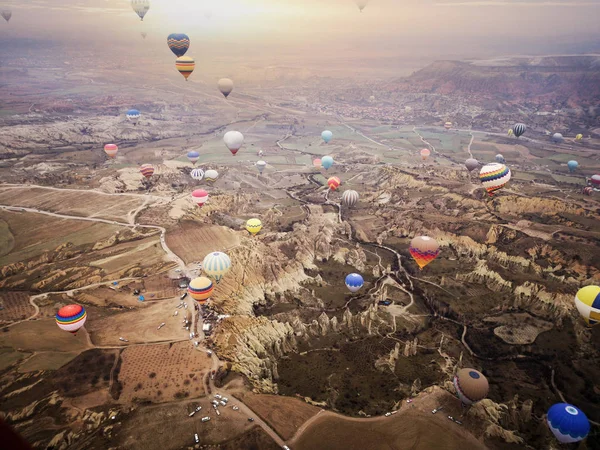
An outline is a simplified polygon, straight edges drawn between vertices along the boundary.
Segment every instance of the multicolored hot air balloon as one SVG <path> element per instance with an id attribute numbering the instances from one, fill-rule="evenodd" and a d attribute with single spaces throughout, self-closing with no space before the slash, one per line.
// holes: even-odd
<path id="1" fill-rule="evenodd" d="M 180 33 L 171 33 L 167 39 L 167 43 L 169 48 L 178 58 L 183 57 L 189 48 L 190 44 L 190 39 L 186 34 Z"/>
<path id="2" fill-rule="evenodd" d="M 189 161 L 193 164 L 194 164 L 199 160 L 200 156 L 201 155 L 197 152 L 195 151 L 191 151 L 187 153 L 187 157 Z"/>
<path id="3" fill-rule="evenodd" d="M 353 293 L 357 292 L 359 290 L 363 287 L 364 283 L 363 277 L 359 274 L 355 273 L 350 273 L 352 274 L 347 275 L 345 279 L 345 283 L 347 288 Z"/>
<path id="4" fill-rule="evenodd" d="M 343 192 L 342 197 L 342 202 L 345 206 L 350 208 L 354 206 L 358 203 L 359 199 L 359 195 L 357 191 L 353 190 L 347 190 Z"/>
<path id="5" fill-rule="evenodd" d="M 418 265 L 421 270 L 438 256 L 440 252 L 439 245 L 435 239 L 427 236 L 417 236 L 410 241 L 409 252 Z"/>
<path id="6" fill-rule="evenodd" d="M 551 138 L 551 140 L 552 142 L 557 144 L 565 142 L 564 141 L 564 136 L 560 133 L 554 133 Z"/>
<path id="7" fill-rule="evenodd" d="M 131 0 L 131 5 L 135 13 L 139 16 L 142 21 L 149 10 L 150 8 L 150 1 L 148 0 Z"/>
<path id="8" fill-rule="evenodd" d="M 511 178 L 511 172 L 505 164 L 495 163 L 491 163 L 484 165 L 480 171 L 480 179 L 489 196 L 492 197 L 496 191 L 504 187 Z"/>
<path id="9" fill-rule="evenodd" d="M 0 11 L 0 15 L 7 21 L 7 24 L 10 20 L 12 16 L 12 14 L 11 10 L 5 10 L 7 9 Z"/>
<path id="10" fill-rule="evenodd" d="M 210 169 L 205 172 L 205 180 L 209 182 L 213 182 L 217 180 L 219 176 L 218 172 L 216 170 Z"/>
<path id="11" fill-rule="evenodd" d="M 218 81 L 218 87 L 220 91 L 224 96 L 226 99 L 228 96 L 232 91 L 234 86 L 232 80 L 228 78 L 223 78 Z"/>
<path id="12" fill-rule="evenodd" d="M 502 154 L 497 154 L 495 157 L 495 160 L 499 163 L 504 164 L 507 162 Z"/>
<path id="13" fill-rule="evenodd" d="M 326 130 L 322 132 L 321 136 L 323 140 L 325 143 L 329 143 L 333 136 L 333 134 L 331 131 L 327 130 Z"/>
<path id="14" fill-rule="evenodd" d="M 107 144 L 104 146 L 104 150 L 108 157 L 109 156 L 111 158 L 115 158 L 118 152 L 118 146 L 115 144 Z"/>
<path id="15" fill-rule="evenodd" d="M 187 81 L 189 77 L 195 69 L 195 62 L 193 58 L 185 56 L 176 59 L 176 68 L 182 75 L 185 79 Z"/>
<path id="16" fill-rule="evenodd" d="M 489 383 L 485 376 L 480 372 L 474 369 L 468 368 L 463 368 L 458 371 L 453 379 L 453 383 L 458 397 L 464 405 L 471 405 L 484 399 L 488 395 L 489 389 Z"/>
<path id="17" fill-rule="evenodd" d="M 153 175 L 155 170 L 153 166 L 149 164 L 143 164 L 139 169 L 141 173 L 144 177 L 148 179 Z"/>
<path id="18" fill-rule="evenodd" d="M 591 186 L 587 186 L 583 188 L 582 192 L 584 195 L 591 196 L 593 192 L 593 188 Z"/>
<path id="19" fill-rule="evenodd" d="M 126 112 L 126 116 L 127 120 L 132 122 L 135 126 L 139 120 L 141 115 L 139 111 L 136 109 L 131 109 Z"/>
<path id="20" fill-rule="evenodd" d="M 249 219 L 246 223 L 246 230 L 252 234 L 252 235 L 256 235 L 257 234 L 261 231 L 262 227 L 262 223 L 259 219 L 253 218 Z"/>
<path id="21" fill-rule="evenodd" d="M 452 122 L 447 121 L 449 122 L 445 122 L 444 127 L 447 130 L 451 129 L 453 124 L 452 123 Z"/>
<path id="22" fill-rule="evenodd" d="M 195 180 L 200 181 L 202 180 L 204 176 L 204 172 L 203 170 L 199 168 L 194 168 L 190 173 L 191 177 Z"/>
<path id="23" fill-rule="evenodd" d="M 465 165 L 468 170 L 471 171 L 479 167 L 479 163 L 476 159 L 472 158 L 470 158 L 465 161 Z"/>
<path id="24" fill-rule="evenodd" d="M 87 316 L 85 309 L 81 306 L 76 304 L 70 304 L 72 305 L 67 305 L 59 309 L 55 317 L 58 327 L 66 331 L 76 334 L 78 330 L 82 328 L 86 322 Z"/>
<path id="25" fill-rule="evenodd" d="M 322 160 L 318 158 L 313 160 L 313 166 L 317 168 L 321 168 L 322 166 Z"/>
<path id="26" fill-rule="evenodd" d="M 559 442 L 564 443 L 572 443 L 580 441 L 586 438 L 590 430 L 590 423 L 585 414 L 578 408 L 572 405 L 565 403 L 557 403 L 550 407 L 547 414 L 547 423 L 550 429 Z"/>
<path id="27" fill-rule="evenodd" d="M 331 191 L 334 191 L 340 186 L 341 182 L 339 178 L 334 176 L 328 179 L 327 183 Z"/>
<path id="28" fill-rule="evenodd" d="M 577 168 L 578 166 L 578 162 L 574 160 L 569 160 L 571 161 L 568 161 L 567 165 L 570 172 L 574 172 Z"/>
<path id="29" fill-rule="evenodd" d="M 429 149 L 425 148 L 421 150 L 420 153 L 422 160 L 427 160 L 429 157 L 431 153 L 431 152 Z"/>
<path id="30" fill-rule="evenodd" d="M 205 204 L 208 199 L 209 195 L 208 192 L 203 189 L 197 189 L 192 192 L 192 200 L 200 207 L 201 207 Z"/>
<path id="31" fill-rule="evenodd" d="M 214 289 L 214 286 L 211 280 L 206 277 L 202 276 L 194 279 L 189 283 L 188 287 L 188 291 L 189 295 L 201 305 L 205 304 L 212 294 Z"/>
<path id="32" fill-rule="evenodd" d="M 267 165 L 266 161 L 260 160 L 256 162 L 256 166 L 260 174 L 262 174 Z"/>
<path id="33" fill-rule="evenodd" d="M 321 166 L 326 170 L 327 170 L 332 167 L 332 166 L 334 163 L 334 161 L 332 157 L 330 156 L 324 156 L 321 160 Z"/>
<path id="34" fill-rule="evenodd" d="M 600 286 L 590 285 L 582 288 L 578 291 L 575 297 L 575 306 L 588 325 L 592 326 L 600 323 Z"/>
<path id="35" fill-rule="evenodd" d="M 581 134 L 577 134 L 575 138 L 576 141 L 581 141 L 583 139 L 583 135 Z"/>
<path id="36" fill-rule="evenodd" d="M 518 123 L 514 125 L 512 129 L 514 135 L 518 138 L 524 134 L 526 132 L 527 128 L 525 124 L 521 123 Z"/>
<path id="37" fill-rule="evenodd" d="M 212 252 L 205 257 L 203 261 L 203 269 L 206 274 L 211 278 L 215 279 L 216 283 L 219 284 L 222 278 L 230 269 L 232 264 L 230 259 L 228 255 L 222 252 Z"/>
<path id="38" fill-rule="evenodd" d="M 232 154 L 232 155 L 236 155 L 239 150 L 243 144 L 244 140 L 244 137 L 242 133 L 238 131 L 228 131 L 224 136 L 224 140 L 225 144 Z"/>

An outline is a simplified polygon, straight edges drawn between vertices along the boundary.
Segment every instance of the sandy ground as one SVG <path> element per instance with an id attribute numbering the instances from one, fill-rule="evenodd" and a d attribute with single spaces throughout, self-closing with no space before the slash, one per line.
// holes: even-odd
<path id="1" fill-rule="evenodd" d="M 80 353 L 76 352 L 56 352 L 51 351 L 47 352 L 38 352 L 21 364 L 18 369 L 20 373 L 42 370 L 54 370 L 58 369 L 76 357 Z"/>
<path id="2" fill-rule="evenodd" d="M 59 349 L 64 352 L 81 352 L 89 347 L 85 330 L 81 330 L 75 335 L 64 331 L 58 328 L 54 319 L 49 319 L 51 318 L 24 322 L 17 324 L 10 328 L 8 332 L 4 332 L 0 333 L 0 347 L 8 346 L 16 349 L 30 351 L 55 351 Z"/>
<path id="3" fill-rule="evenodd" d="M 222 251 L 240 244 L 240 238 L 235 232 L 228 228 L 219 226 L 203 226 L 195 223 L 185 222 L 180 226 L 167 233 L 166 242 L 173 252 L 182 258 L 187 264 L 193 261 L 202 261 L 206 254 L 212 251 Z"/>

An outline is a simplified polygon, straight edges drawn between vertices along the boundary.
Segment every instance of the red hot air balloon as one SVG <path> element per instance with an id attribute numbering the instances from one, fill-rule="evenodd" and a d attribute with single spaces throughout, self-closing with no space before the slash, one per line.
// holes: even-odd
<path id="1" fill-rule="evenodd" d="M 113 158 L 115 158 L 118 152 L 118 146 L 114 144 L 107 144 L 104 146 L 104 150 L 108 157 Z"/>
<path id="2" fill-rule="evenodd" d="M 152 165 L 148 164 L 145 164 L 140 167 L 140 171 L 143 176 L 148 179 L 154 174 L 154 168 Z"/>
<path id="3" fill-rule="evenodd" d="M 422 160 L 427 160 L 431 153 L 429 149 L 425 148 L 421 150 L 420 153 Z"/>
<path id="4" fill-rule="evenodd" d="M 203 189 L 197 189 L 192 192 L 192 198 L 195 203 L 200 207 L 201 207 L 205 204 L 208 199 L 209 195 L 208 192 Z"/>
<path id="5" fill-rule="evenodd" d="M 331 191 L 335 191 L 341 184 L 341 182 L 339 178 L 334 176 L 328 179 L 327 183 Z"/>

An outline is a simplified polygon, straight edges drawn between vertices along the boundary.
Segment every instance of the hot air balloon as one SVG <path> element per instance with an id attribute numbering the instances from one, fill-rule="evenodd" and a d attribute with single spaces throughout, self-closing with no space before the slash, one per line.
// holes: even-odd
<path id="1" fill-rule="evenodd" d="M 195 66 L 195 62 L 193 58 L 185 56 L 176 59 L 176 68 L 183 76 L 187 80 L 194 70 Z"/>
<path id="2" fill-rule="evenodd" d="M 425 148 L 421 150 L 420 153 L 422 160 L 427 160 L 431 153 L 429 149 Z"/>
<path id="3" fill-rule="evenodd" d="M 359 197 L 359 193 L 354 190 L 347 190 L 343 192 L 342 197 L 342 203 L 346 206 L 350 208 L 354 206 L 358 203 Z"/>
<path id="4" fill-rule="evenodd" d="M 254 219 L 249 219 L 246 223 L 246 230 L 252 234 L 253 235 L 257 235 L 255 234 L 259 233 L 262 228 L 262 223 L 259 219 L 253 218 Z"/>
<path id="5" fill-rule="evenodd" d="M 512 128 L 508 130 L 508 136 L 513 136 L 514 134 L 513 130 L 512 129 Z"/>
<path id="6" fill-rule="evenodd" d="M 526 132 L 527 128 L 525 124 L 521 123 L 518 123 L 514 125 L 512 129 L 514 135 L 518 138 L 524 134 Z"/>
<path id="7" fill-rule="evenodd" d="M 313 160 L 313 166 L 317 168 L 321 168 L 322 166 L 322 160 L 317 158 Z"/>
<path id="8" fill-rule="evenodd" d="M 146 32 L 142 32 L 140 33 L 143 39 L 146 39 L 147 35 L 147 34 Z"/>
<path id="9" fill-rule="evenodd" d="M 452 128 L 452 122 L 448 122 L 450 121 L 446 122 L 445 122 L 444 127 L 447 131 L 448 130 Z"/>
<path id="10" fill-rule="evenodd" d="M 600 286 L 590 285 L 582 288 L 578 291 L 575 297 L 575 306 L 588 325 L 592 326 L 600 323 Z"/>
<path id="11" fill-rule="evenodd" d="M 321 160 L 321 166 L 327 170 L 333 165 L 334 161 L 332 157 L 330 156 L 324 156 Z"/>
<path id="12" fill-rule="evenodd" d="M 189 37 L 185 34 L 181 33 L 173 33 L 168 36 L 167 41 L 168 46 L 171 51 L 179 58 L 185 55 L 190 45 L 190 41 Z"/>
<path id="13" fill-rule="evenodd" d="M 345 283 L 347 288 L 353 293 L 357 292 L 359 290 L 363 287 L 364 283 L 363 277 L 359 274 L 355 273 L 350 273 L 352 274 L 347 275 L 345 279 Z"/>
<path id="14" fill-rule="evenodd" d="M 8 22 L 9 22 L 12 16 L 12 11 L 10 10 L 2 10 L 0 13 L 4 19 Z"/>
<path id="15" fill-rule="evenodd" d="M 211 278 L 215 279 L 216 283 L 219 284 L 223 276 L 230 270 L 231 266 L 231 261 L 228 255 L 222 252 L 212 252 L 205 257 L 203 261 L 203 269 L 206 274 Z"/>
<path id="16" fill-rule="evenodd" d="M 66 331 L 76 334 L 78 330 L 84 326 L 87 316 L 85 309 L 81 306 L 76 304 L 70 304 L 72 305 L 67 305 L 59 309 L 55 316 L 58 327 Z"/>
<path id="17" fill-rule="evenodd" d="M 223 141 L 224 139 L 225 144 L 234 156 L 239 150 L 243 144 L 244 140 L 244 137 L 242 133 L 238 131 L 228 131 L 224 136 Z"/>
<path id="18" fill-rule="evenodd" d="M 414 260 L 415 260 L 421 269 L 434 260 L 440 254 L 439 246 L 435 239 L 427 236 L 417 236 L 410 241 L 409 251 Z"/>
<path id="19" fill-rule="evenodd" d="M 511 172 L 505 164 L 495 163 L 490 163 L 482 167 L 480 171 L 480 179 L 484 188 L 487 190 L 489 196 L 492 197 L 495 191 L 501 189 L 507 184 L 511 177 Z"/>
<path id="20" fill-rule="evenodd" d="M 600 188 L 600 174 L 594 174 L 590 179 L 590 181 L 594 188 Z"/>
<path id="21" fill-rule="evenodd" d="M 547 414 L 547 422 L 550 429 L 559 442 L 564 443 L 573 443 L 583 440 L 588 434 L 590 430 L 590 423 L 585 414 L 578 408 L 572 405 L 565 403 L 557 403 L 550 407 Z"/>
<path id="22" fill-rule="evenodd" d="M 327 183 L 331 191 L 334 191 L 340 186 L 341 182 L 339 178 L 337 177 L 332 177 L 328 179 Z"/>
<path id="23" fill-rule="evenodd" d="M 498 163 L 505 164 L 506 161 L 505 160 L 504 156 L 501 154 L 497 154 L 495 157 L 495 159 Z"/>
<path id="24" fill-rule="evenodd" d="M 455 376 L 453 382 L 457 395 L 463 404 L 467 405 L 471 405 L 484 399 L 487 395 L 489 391 L 489 383 L 485 376 L 480 372 L 474 369 L 468 368 L 463 368 L 458 371 Z"/>
<path id="25" fill-rule="evenodd" d="M 218 81 L 218 87 L 220 91 L 224 96 L 226 99 L 231 92 L 232 92 L 233 88 L 233 82 L 231 79 L 227 78 L 223 78 Z"/>
<path id="26" fill-rule="evenodd" d="M 366 7 L 369 2 L 369 0 L 355 0 L 355 2 L 358 7 L 360 12 L 362 12 L 365 7 Z"/>
<path id="27" fill-rule="evenodd" d="M 187 153 L 187 157 L 189 161 L 193 164 L 194 164 L 199 160 L 200 156 L 201 155 L 197 152 L 195 151 L 191 151 Z"/>
<path id="28" fill-rule="evenodd" d="M 118 146 L 114 144 L 107 144 L 104 146 L 104 150 L 107 155 L 111 158 L 115 158 L 117 153 L 118 153 Z"/>
<path id="29" fill-rule="evenodd" d="M 564 142 L 564 136 L 560 133 L 554 133 L 551 139 L 553 143 L 559 144 L 560 143 Z"/>
<path id="30" fill-rule="evenodd" d="M 262 149 L 257 152 L 257 156 L 261 157 L 265 154 L 264 153 Z"/>
<path id="31" fill-rule="evenodd" d="M 203 189 L 197 189 L 192 192 L 192 200 L 200 207 L 201 207 L 205 204 L 208 199 L 209 196 L 208 192 Z"/>
<path id="32" fill-rule="evenodd" d="M 578 162 L 574 160 L 569 160 L 567 164 L 568 167 L 570 172 L 574 172 L 577 168 L 578 166 Z"/>
<path id="33" fill-rule="evenodd" d="M 479 162 L 475 159 L 474 158 L 470 158 L 465 161 L 465 165 L 468 170 L 471 171 L 475 169 L 479 166 Z"/>
<path id="34" fill-rule="evenodd" d="M 150 1 L 148 0 L 131 0 L 131 5 L 133 9 L 140 18 L 142 21 L 149 10 L 150 6 Z"/>
<path id="35" fill-rule="evenodd" d="M 583 135 L 581 134 L 577 134 L 575 140 L 577 141 L 581 141 L 583 139 Z"/>
<path id="36" fill-rule="evenodd" d="M 260 174 L 262 174 L 267 165 L 268 164 L 264 161 L 260 160 L 256 163 L 256 166 Z"/>
<path id="37" fill-rule="evenodd" d="M 149 164 L 143 164 L 139 169 L 141 173 L 144 177 L 148 179 L 153 175 L 155 170 L 153 166 Z"/>
<path id="38" fill-rule="evenodd" d="M 214 289 L 214 286 L 211 280 L 206 277 L 202 276 L 194 279 L 189 283 L 188 287 L 188 291 L 189 295 L 201 305 L 204 305 L 210 297 Z"/>
<path id="39" fill-rule="evenodd" d="M 126 116 L 127 120 L 132 122 L 135 126 L 139 120 L 140 116 L 141 116 L 140 112 L 136 109 L 131 109 L 126 112 Z"/>
<path id="40" fill-rule="evenodd" d="M 203 170 L 199 168 L 194 168 L 190 173 L 191 177 L 195 180 L 199 181 L 203 179 L 204 175 L 204 171 Z"/>
<path id="41" fill-rule="evenodd" d="M 322 132 L 321 136 L 324 142 L 327 143 L 332 139 L 333 135 L 332 131 L 326 130 Z"/>
<path id="42" fill-rule="evenodd" d="M 213 182 L 217 180 L 219 176 L 218 172 L 216 170 L 210 169 L 205 172 L 205 180 L 211 182 Z"/>
<path id="43" fill-rule="evenodd" d="M 584 195 L 591 196 L 593 192 L 593 188 L 589 186 L 583 188 L 582 192 Z"/>

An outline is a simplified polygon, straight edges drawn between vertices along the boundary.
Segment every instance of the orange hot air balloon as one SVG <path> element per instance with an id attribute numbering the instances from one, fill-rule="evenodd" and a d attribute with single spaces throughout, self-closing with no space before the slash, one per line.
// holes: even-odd
<path id="1" fill-rule="evenodd" d="M 422 159 L 423 160 L 427 160 L 431 153 L 429 149 L 425 148 L 420 151 L 420 152 Z"/>
<path id="2" fill-rule="evenodd" d="M 329 178 L 327 182 L 328 185 L 330 190 L 335 191 L 341 184 L 341 182 L 339 178 L 334 176 L 334 177 Z"/>
<path id="3" fill-rule="evenodd" d="M 409 251 L 414 260 L 415 260 L 421 269 L 434 260 L 439 254 L 439 245 L 436 240 L 427 236 L 418 236 L 413 238 L 410 244 Z"/>
<path id="4" fill-rule="evenodd" d="M 211 296 L 214 290 L 214 286 L 211 280 L 206 277 L 202 276 L 194 279 L 189 283 L 188 288 L 188 292 L 192 298 L 202 305 L 206 304 L 208 300 Z"/>
<path id="5" fill-rule="evenodd" d="M 104 146 L 104 150 L 108 157 L 113 158 L 115 158 L 117 153 L 118 153 L 118 146 L 114 144 L 107 144 Z"/>

